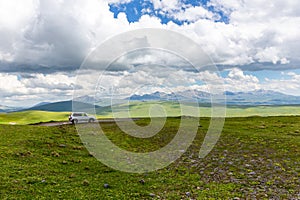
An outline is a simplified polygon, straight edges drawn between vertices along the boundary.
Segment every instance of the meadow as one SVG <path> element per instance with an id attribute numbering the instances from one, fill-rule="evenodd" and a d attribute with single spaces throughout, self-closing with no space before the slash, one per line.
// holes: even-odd
<path id="1" fill-rule="evenodd" d="M 142 102 L 138 101 L 134 101 L 127 104 L 114 105 L 113 110 L 115 116 L 126 117 L 129 109 L 131 117 L 149 117 L 149 111 L 152 106 L 158 105 L 162 107 L 165 112 L 160 115 L 156 115 L 156 117 L 166 116 L 173 117 L 177 116 L 181 116 L 181 109 L 190 110 L 199 109 L 199 117 L 211 117 L 211 104 L 202 104 L 182 103 L 181 106 L 178 102 L 164 101 L 150 101 Z M 226 117 L 238 117 L 261 116 L 285 116 L 300 115 L 300 105 L 260 105 L 256 106 L 236 105 L 226 105 Z M 101 117 L 113 117 L 112 111 L 111 107 L 105 107 L 97 109 L 97 114 Z"/>
<path id="2" fill-rule="evenodd" d="M 156 171 L 142 174 L 127 173 L 111 169 L 95 159 L 86 149 L 73 125 L 65 125 L 53 127 L 45 127 L 33 125 L 0 125 L 0 183 L 0 199 L 7 199 L 240 199 L 300 199 L 300 116 L 254 117 L 243 117 L 227 118 L 221 137 L 212 151 L 203 159 L 198 158 L 198 153 L 209 124 L 210 118 L 201 118 L 197 135 L 193 143 L 183 156 L 167 167 Z M 180 117 L 168 118 L 163 130 L 151 138 L 144 139 L 134 138 L 122 132 L 115 123 L 100 123 L 108 138 L 120 147 L 135 152 L 149 152 L 160 148 L 172 140 L 179 125 Z M 149 124 L 149 119 L 145 118 L 135 122 L 142 126 Z"/>
<path id="3" fill-rule="evenodd" d="M 39 111 L 23 111 L 21 112 L 1 113 L 0 114 L 0 124 L 20 125 L 31 124 L 42 122 L 59 121 L 67 121 L 70 113 L 68 112 L 59 112 Z"/>
<path id="4" fill-rule="evenodd" d="M 211 117 L 211 109 L 210 105 L 200 104 L 200 106 L 192 104 L 183 104 L 182 107 L 176 102 L 161 101 L 151 102 L 142 102 L 136 101 L 129 104 L 121 104 L 113 106 L 113 113 L 111 107 L 102 107 L 96 109 L 96 117 L 100 119 L 111 118 L 115 117 L 124 118 L 128 117 L 128 109 L 131 117 L 136 118 L 146 118 L 150 117 L 149 110 L 154 106 L 159 105 L 164 109 L 164 113 L 160 112 L 152 114 L 151 117 L 174 117 L 181 116 L 181 109 L 188 110 L 192 110 L 199 109 L 199 117 Z M 67 121 L 69 116 L 70 112 L 56 112 L 42 111 L 31 110 L 27 111 L 6 113 L 0 113 L 0 124 L 12 124 L 16 125 L 33 124 L 42 122 L 61 121 Z M 230 105 L 226 107 L 226 117 L 238 117 L 261 116 L 295 116 L 300 115 L 300 105 L 270 106 L 230 106 Z"/>

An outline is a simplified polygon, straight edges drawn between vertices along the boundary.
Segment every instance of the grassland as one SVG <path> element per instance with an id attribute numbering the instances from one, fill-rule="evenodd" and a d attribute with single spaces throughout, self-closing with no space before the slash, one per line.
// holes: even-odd
<path id="1" fill-rule="evenodd" d="M 198 153 L 209 123 L 209 118 L 201 118 L 199 130 L 194 142 L 183 156 L 166 168 L 153 172 L 142 174 L 133 174 L 117 171 L 107 167 L 92 157 L 82 144 L 74 126 L 68 125 L 52 127 L 0 125 L 0 183 L 0 199 L 192 199 L 232 199 L 236 197 L 243 199 L 300 199 L 300 117 L 246 117 L 244 118 L 227 118 L 221 137 L 214 149 L 209 155 L 202 159 L 198 159 Z M 173 138 L 179 123 L 180 118 L 169 118 L 163 130 L 152 138 L 144 139 L 134 138 L 125 134 L 113 123 L 105 123 L 101 125 L 107 136 L 116 144 L 125 149 L 136 152 L 148 152 L 159 148 L 165 145 Z M 142 126 L 149 123 L 149 119 L 142 119 L 136 122 Z M 103 184 L 108 184 L 107 189 Z"/>
<path id="2" fill-rule="evenodd" d="M 124 104 L 125 105 L 116 105 L 113 109 L 115 116 L 125 117 L 128 115 L 127 112 L 129 109 L 131 117 L 149 117 L 149 109 L 155 105 L 160 105 L 165 110 L 165 114 L 161 115 L 156 115 L 156 117 L 163 116 L 181 116 L 181 109 L 190 110 L 197 109 L 199 108 L 200 113 L 198 114 L 202 117 L 211 117 L 211 106 L 204 104 L 199 106 L 194 104 L 184 104 L 180 105 L 179 103 L 175 102 L 158 101 L 156 102 L 140 102 L 136 101 L 138 102 L 133 102 L 128 105 Z M 237 117 L 260 116 L 283 116 L 300 115 L 300 105 L 272 106 L 234 106 L 228 105 L 226 108 L 226 117 Z M 112 110 L 110 107 L 98 109 L 97 114 L 101 117 L 112 117 Z"/>
<path id="3" fill-rule="evenodd" d="M 158 117 L 165 116 L 172 117 L 181 116 L 181 109 L 190 110 L 194 110 L 199 108 L 200 113 L 199 116 L 202 117 L 211 117 L 211 110 L 210 106 L 206 105 L 200 105 L 200 107 L 196 107 L 195 105 L 187 104 L 181 106 L 177 103 L 171 102 L 157 102 L 133 102 L 128 105 L 123 104 L 114 106 L 113 113 L 111 107 L 107 107 L 97 108 L 97 117 L 100 118 L 125 117 L 128 117 L 128 113 L 127 111 L 129 108 L 130 117 L 139 118 L 145 118 L 149 117 L 149 111 L 152 107 L 156 105 L 160 105 L 164 109 L 165 113 L 152 114 L 151 116 Z M 238 117 L 261 116 L 293 116 L 300 115 L 300 106 L 294 105 L 288 105 L 284 106 L 227 106 L 226 111 L 226 117 Z M 68 118 L 69 112 L 60 112 L 38 111 L 33 110 L 29 111 L 6 113 L 0 113 L 0 124 L 15 124 L 20 125 L 54 121 L 66 121 Z"/>
<path id="4" fill-rule="evenodd" d="M 30 124 L 42 122 L 57 121 L 66 121 L 68 118 L 69 112 L 57 112 L 39 111 L 25 111 L 21 112 L 3 113 L 0 113 L 0 124 L 9 124 L 13 125 L 17 124 L 18 125 Z"/>

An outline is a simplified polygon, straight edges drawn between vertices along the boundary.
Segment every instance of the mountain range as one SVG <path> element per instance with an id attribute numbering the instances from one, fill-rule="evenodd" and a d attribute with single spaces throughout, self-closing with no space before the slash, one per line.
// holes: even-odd
<path id="1" fill-rule="evenodd" d="M 24 109 L 21 111 L 32 110 L 50 111 L 57 112 L 61 112 L 63 111 L 68 112 L 72 112 L 72 108 L 74 103 L 76 104 L 76 108 L 77 108 L 79 112 L 80 110 L 85 111 L 88 109 L 90 109 L 94 106 L 88 103 L 87 103 L 76 101 L 68 100 L 70 101 L 65 101 L 50 103 L 45 103 L 45 102 L 37 104 L 37 105 L 30 108 Z M 96 108 L 100 108 L 100 106 L 95 105 L 95 109 Z"/>
<path id="2" fill-rule="evenodd" d="M 225 103 L 228 105 L 254 105 L 252 106 L 259 105 L 291 105 L 300 104 L 300 96 L 296 96 L 288 95 L 278 92 L 267 90 L 256 90 L 249 92 L 235 92 L 225 91 L 223 97 L 226 97 L 226 100 L 221 98 L 216 98 L 217 103 Z M 155 92 L 150 94 L 138 95 L 133 95 L 127 98 L 128 100 L 137 101 L 162 100 L 165 101 L 175 100 L 184 101 L 197 101 L 200 103 L 210 103 L 211 99 L 211 94 L 206 92 L 194 90 L 188 90 L 180 92 L 167 94 L 168 93 Z"/>
<path id="3" fill-rule="evenodd" d="M 268 90 L 256 90 L 249 92 L 235 92 L 225 91 L 223 96 L 226 96 L 226 101 L 223 99 L 216 99 L 217 103 L 226 104 L 230 106 L 232 105 L 241 106 L 274 105 L 300 105 L 300 96 L 287 95 L 282 93 Z M 119 104 L 125 101 L 177 101 L 192 102 L 198 101 L 198 103 L 210 103 L 211 99 L 211 94 L 206 92 L 195 90 L 180 91 L 182 92 L 173 93 L 155 92 L 147 94 L 140 95 L 134 94 L 124 99 L 114 100 L 114 104 Z M 30 110 L 55 111 L 56 112 L 63 111 L 72 112 L 72 100 L 68 101 L 63 101 L 51 103 L 47 102 L 42 102 L 30 108 L 22 109 L 13 108 L 5 106 L 0 106 L 0 112 L 6 112 Z M 109 106 L 111 102 L 110 99 L 105 98 L 101 99 L 96 99 L 95 97 L 87 96 L 83 96 L 75 99 L 76 106 L 83 109 L 87 108 L 91 108 L 91 105 L 95 105 L 95 108 L 100 109 Z"/>

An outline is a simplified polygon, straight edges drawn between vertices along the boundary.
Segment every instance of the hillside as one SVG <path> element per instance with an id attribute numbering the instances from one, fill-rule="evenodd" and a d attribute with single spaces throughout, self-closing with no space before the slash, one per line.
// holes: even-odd
<path id="1" fill-rule="evenodd" d="M 76 108 L 82 109 L 84 111 L 88 111 L 93 105 L 86 103 L 78 102 L 74 102 L 70 100 L 68 101 L 64 101 L 52 103 L 44 103 L 40 105 L 35 106 L 30 108 L 25 109 L 22 111 L 31 110 L 49 111 L 56 112 L 72 112 L 72 104 L 75 103 L 76 103 Z M 95 108 L 99 108 L 101 107 L 96 105 Z"/>
<path id="2" fill-rule="evenodd" d="M 29 110 L 29 111 L 16 112 L 6 113 L 0 113 L 0 124 L 10 124 L 17 125 L 32 124 L 41 122 L 58 121 L 66 121 L 68 120 L 69 112 L 59 112 L 39 111 L 34 111 Z"/>

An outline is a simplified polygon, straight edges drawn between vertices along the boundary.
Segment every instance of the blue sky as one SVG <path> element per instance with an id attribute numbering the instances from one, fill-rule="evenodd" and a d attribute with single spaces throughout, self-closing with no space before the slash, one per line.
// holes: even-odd
<path id="1" fill-rule="evenodd" d="M 164 12 L 164 10 L 160 8 L 156 9 L 152 1 L 133 0 L 133 1 L 122 3 L 109 3 L 110 11 L 114 13 L 114 18 L 117 18 L 119 13 L 125 13 L 128 21 L 130 23 L 138 22 L 143 15 L 155 16 L 159 18 L 162 24 L 166 24 L 171 21 L 178 25 L 182 25 L 185 23 L 191 23 L 194 21 L 176 19 L 175 17 L 168 15 L 168 12 Z M 209 5 L 210 1 L 204 0 L 196 1 L 188 0 L 184 1 L 180 0 L 181 6 L 176 8 L 171 12 L 178 12 L 179 10 L 184 11 L 190 7 L 196 7 L 200 6 L 215 14 L 219 17 L 213 21 L 220 22 L 229 23 L 229 16 L 221 10 L 212 5 Z"/>
<path id="2" fill-rule="evenodd" d="M 279 0 L 270 1 L 258 0 L 247 1 L 233 0 L 224 1 L 216 0 L 205 1 L 179 0 L 91 0 L 87 1 L 75 0 L 66 1 L 36 0 L 16 0 L 0 1 L 0 105 L 10 105 L 15 106 L 30 105 L 43 101 L 55 101 L 71 99 L 76 81 L 76 74 L 85 58 L 102 43 L 122 33 L 143 28 L 154 28 L 177 32 L 197 43 L 217 65 L 226 89 L 234 92 L 261 89 L 278 91 L 287 94 L 300 95 L 300 1 L 294 0 L 283 1 Z M 200 72 L 193 74 L 185 70 L 170 58 L 161 59 L 160 55 L 152 52 L 147 55 L 138 54 L 133 58 L 128 55 L 124 57 L 120 66 L 103 78 L 110 81 L 111 85 L 119 84 L 120 92 L 127 92 L 148 81 L 149 77 L 167 84 L 174 84 L 172 89 L 180 89 L 180 82 L 172 82 L 169 78 L 177 75 L 186 80 L 197 83 L 204 79 L 216 79 L 215 73 Z M 171 65 L 178 71 L 172 74 L 166 72 L 164 77 L 144 67 L 142 71 L 130 68 L 133 64 L 137 65 L 137 59 L 139 64 L 161 64 Z M 93 84 L 98 77 L 84 77 Z M 147 39 L 139 38 L 138 42 L 148 43 Z M 176 44 L 184 46 L 180 41 L 175 41 Z M 202 89 L 195 84 L 195 88 Z"/>

